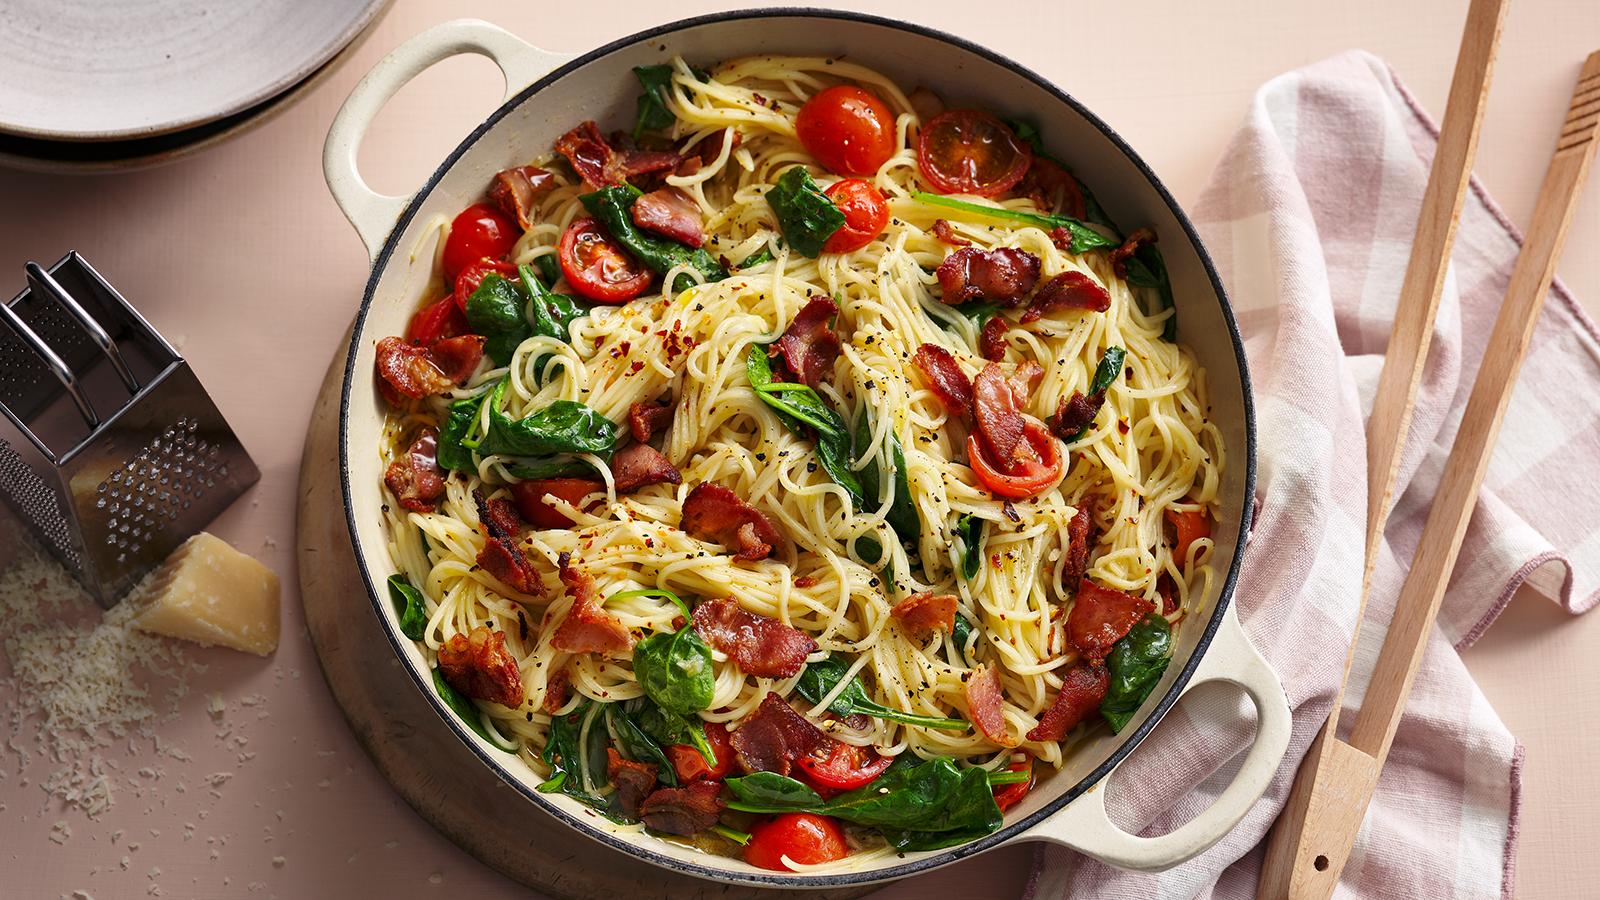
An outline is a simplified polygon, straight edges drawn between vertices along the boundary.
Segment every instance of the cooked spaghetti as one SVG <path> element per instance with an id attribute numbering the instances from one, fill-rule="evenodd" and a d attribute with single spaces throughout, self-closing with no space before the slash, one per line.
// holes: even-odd
<path id="1" fill-rule="evenodd" d="M 1209 412 L 1205 374 L 1175 337 L 1175 310 L 1153 233 L 1121 231 L 1027 124 L 957 109 L 846 60 L 768 56 L 731 60 L 704 72 L 682 61 L 637 70 L 644 90 L 632 139 L 582 125 L 560 139 L 553 154 L 498 174 L 486 202 L 439 223 L 438 300 L 418 312 L 407 335 L 379 344 L 379 385 L 392 404 L 384 445 L 390 551 L 400 575 L 390 583 L 402 629 L 439 663 L 434 684 L 470 727 L 549 778 L 545 783 L 631 826 L 685 837 L 771 868 L 806 870 L 850 858 L 949 845 L 989 832 L 1030 787 L 1034 761 L 1054 767 L 1089 728 L 1123 728 L 1161 677 L 1173 627 L 1212 596 L 1210 523 L 1226 452 Z M 925 831 L 939 807 L 864 812 L 843 799 L 887 785 L 950 799 L 970 789 L 995 802 Z"/>

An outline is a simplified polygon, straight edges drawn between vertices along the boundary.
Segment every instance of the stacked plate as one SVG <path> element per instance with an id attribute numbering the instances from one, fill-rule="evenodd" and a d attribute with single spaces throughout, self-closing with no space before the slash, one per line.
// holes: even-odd
<path id="1" fill-rule="evenodd" d="M 0 165 L 43 171 L 109 171 L 152 165 L 185 156 L 240 133 L 282 111 L 336 65 L 376 21 L 390 0 L 9 0 L 0 23 Z"/>

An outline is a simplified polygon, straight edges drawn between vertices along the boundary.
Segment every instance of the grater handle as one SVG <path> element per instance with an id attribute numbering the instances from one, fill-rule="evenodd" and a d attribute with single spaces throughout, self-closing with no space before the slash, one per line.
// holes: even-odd
<path id="1" fill-rule="evenodd" d="M 91 429 L 99 426 L 100 420 L 75 374 L 60 356 L 34 332 L 8 304 L 0 302 L 0 317 L 51 371 L 74 401 L 82 417 Z"/>
<path id="2" fill-rule="evenodd" d="M 38 293 L 43 294 L 65 310 L 85 331 L 106 357 L 131 394 L 137 394 L 141 386 L 123 357 L 117 344 L 104 329 L 51 275 L 35 262 L 29 261 L 25 267 L 30 286 Z"/>

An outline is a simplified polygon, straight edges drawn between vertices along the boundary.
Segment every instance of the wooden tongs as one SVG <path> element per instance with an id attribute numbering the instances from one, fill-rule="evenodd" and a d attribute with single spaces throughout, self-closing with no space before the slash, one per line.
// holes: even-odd
<path id="1" fill-rule="evenodd" d="M 1403 586 L 1365 697 L 1346 738 L 1337 736 L 1344 684 L 1327 723 L 1301 766 L 1287 804 L 1270 837 L 1258 895 L 1269 898 L 1326 898 L 1332 895 L 1367 810 L 1394 737 L 1465 533 L 1502 421 L 1592 159 L 1600 126 L 1600 51 L 1586 59 L 1507 290 L 1417 550 Z M 1368 429 L 1369 485 L 1368 529 L 1361 606 L 1363 613 L 1384 528 L 1474 153 L 1483 104 L 1507 0 L 1472 0 L 1444 119 Z M 1355 651 L 1354 640 L 1344 673 L 1347 682 Z"/>

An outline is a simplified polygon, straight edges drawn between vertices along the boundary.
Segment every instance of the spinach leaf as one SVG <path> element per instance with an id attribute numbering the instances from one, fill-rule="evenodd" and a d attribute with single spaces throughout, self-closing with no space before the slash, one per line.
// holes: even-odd
<path id="1" fill-rule="evenodd" d="M 775 258 L 770 246 L 765 246 L 748 256 L 737 265 L 737 270 L 741 272 L 772 262 Z"/>
<path id="2" fill-rule="evenodd" d="M 505 466 L 508 473 L 519 480 L 535 480 L 568 477 L 588 478 L 599 481 L 598 474 L 592 466 L 580 459 L 568 457 L 551 457 L 549 458 L 533 458 L 522 462 L 510 463 Z"/>
<path id="3" fill-rule="evenodd" d="M 611 801 L 602 791 L 609 781 L 606 772 L 608 731 L 600 720 L 606 706 L 587 700 L 571 712 L 554 718 L 551 723 L 542 757 L 552 771 L 552 776 L 536 788 L 543 793 L 563 793 L 599 810 L 608 811 Z"/>
<path id="4" fill-rule="evenodd" d="M 984 770 L 977 768 L 960 769 L 959 780 L 941 808 L 931 815 L 916 821 L 913 828 L 879 827 L 890 844 L 902 852 L 940 849 L 969 841 L 991 833 L 1003 824 L 1003 815 L 995 800 L 991 781 Z"/>
<path id="5" fill-rule="evenodd" d="M 545 287 L 529 266 L 523 265 L 518 267 L 522 289 L 530 298 L 528 319 L 532 334 L 554 338 L 566 342 L 570 342 L 570 325 L 577 319 L 591 314 L 595 306 L 564 294 L 558 294 Z"/>
<path id="6" fill-rule="evenodd" d="M 665 746 L 682 744 L 695 747 L 710 766 L 714 768 L 717 764 L 715 752 L 705 735 L 704 722 L 696 715 L 681 715 L 661 708 L 645 696 L 627 702 L 631 714 L 642 730 Z"/>
<path id="7" fill-rule="evenodd" d="M 1173 314 L 1166 319 L 1162 334 L 1164 341 L 1175 342 L 1177 332 L 1177 320 L 1171 283 L 1161 252 L 1153 243 L 1143 243 L 1125 262 L 1128 284 L 1154 290 L 1160 305 L 1151 313 L 1174 309 Z"/>
<path id="8" fill-rule="evenodd" d="M 1163 616 L 1152 612 L 1114 645 L 1106 663 L 1109 673 L 1109 686 L 1100 708 L 1102 715 L 1116 734 L 1129 722 L 1156 685 L 1169 663 L 1171 655 L 1171 627 Z"/>
<path id="9" fill-rule="evenodd" d="M 957 522 L 956 533 L 962 542 L 963 550 L 961 571 L 964 578 L 969 581 L 975 578 L 982 564 L 985 535 L 985 521 L 974 515 L 968 514 L 960 517 Z"/>
<path id="10" fill-rule="evenodd" d="M 423 640 L 427 620 L 426 607 L 422 593 L 408 581 L 407 577 L 398 573 L 390 576 L 387 582 L 389 595 L 399 619 L 399 626 L 402 633 L 411 640 Z"/>
<path id="11" fill-rule="evenodd" d="M 668 104 L 668 94 L 674 70 L 670 64 L 657 64 L 646 66 L 635 66 L 633 71 L 643 90 L 636 103 L 636 118 L 632 134 L 633 140 L 638 141 L 645 131 L 663 129 L 671 126 L 676 120 Z M 702 82 L 709 81 L 709 73 L 691 66 L 691 73 Z"/>
<path id="12" fill-rule="evenodd" d="M 562 274 L 557 254 L 552 253 L 541 255 L 535 258 L 533 265 L 537 268 L 539 276 L 547 283 L 553 286 L 562 278 Z"/>
<path id="13" fill-rule="evenodd" d="M 645 694 L 657 705 L 665 710 L 687 716 L 709 707 L 715 695 L 715 674 L 711 650 L 691 626 L 672 633 L 658 633 L 644 639 L 636 645 L 633 657 L 634 672 Z"/>
<path id="14" fill-rule="evenodd" d="M 975 659 L 974 655 L 976 648 L 971 642 L 975 627 L 973 623 L 964 616 L 958 613 L 951 630 L 950 639 L 960 658 L 952 662 L 965 662 L 970 668 Z"/>
<path id="15" fill-rule="evenodd" d="M 1107 237 L 1080 221 L 1068 216 L 1039 214 L 995 206 L 990 206 L 925 192 L 919 192 L 913 195 L 913 199 L 927 204 L 960 210 L 993 218 L 1012 220 L 1044 229 L 1064 228 L 1071 235 L 1070 252 L 1080 254 L 1097 249 L 1112 249 L 1120 246 L 1121 242 Z"/>
<path id="16" fill-rule="evenodd" d="M 806 256 L 814 258 L 819 256 L 827 239 L 846 223 L 844 214 L 823 192 L 803 166 L 795 165 L 784 172 L 764 196 L 776 217 L 784 237 L 792 248 Z"/>
<path id="17" fill-rule="evenodd" d="M 432 671 L 432 679 L 435 690 L 448 708 L 473 731 L 486 740 L 495 743 L 482 724 L 480 711 L 470 698 L 458 691 L 445 680 L 440 669 L 436 667 Z"/>
<path id="18" fill-rule="evenodd" d="M 646 267 L 663 274 L 678 265 L 686 264 L 706 282 L 720 281 L 728 277 L 727 272 L 702 248 L 691 248 L 673 241 L 647 234 L 634 225 L 630 210 L 641 191 L 624 183 L 579 196 L 580 200 L 593 217 L 599 220 L 611 236 Z M 673 293 L 680 293 L 694 285 L 694 279 L 685 273 L 672 286 Z"/>
<path id="19" fill-rule="evenodd" d="M 521 419 L 513 420 L 501 409 L 501 401 L 509 382 L 509 377 L 499 383 L 490 395 L 489 430 L 482 443 L 483 453 L 537 457 L 565 453 L 608 453 L 618 443 L 619 431 L 614 423 L 590 407 L 571 400 L 556 400 L 547 407 Z"/>
<path id="20" fill-rule="evenodd" d="M 897 435 L 891 432 L 890 437 L 894 480 L 891 505 L 885 519 L 902 541 L 917 541 L 921 534 L 921 522 L 916 505 L 911 495 L 903 447 Z M 881 502 L 882 478 L 877 459 L 859 471 L 860 482 L 866 503 L 874 505 Z M 870 436 L 869 421 L 864 406 L 859 417 L 855 437 L 856 453 L 863 451 Z"/>
<path id="21" fill-rule="evenodd" d="M 676 771 L 659 743 L 625 712 L 620 704 L 613 703 L 605 706 L 608 726 L 618 750 L 625 756 L 634 761 L 654 764 L 657 768 L 657 778 L 670 787 L 677 786 Z"/>
<path id="22" fill-rule="evenodd" d="M 816 791 L 798 780 L 771 772 L 760 771 L 741 777 L 728 778 L 724 783 L 735 797 L 729 808 L 750 812 L 773 813 L 814 809 L 824 805 L 824 801 Z"/>
<path id="23" fill-rule="evenodd" d="M 965 316 L 976 325 L 980 327 L 987 323 L 988 319 L 999 312 L 1001 308 L 999 304 L 984 302 L 969 302 L 954 307 L 958 312 Z"/>
<path id="24" fill-rule="evenodd" d="M 888 707 L 871 700 L 858 678 L 851 678 L 848 684 L 828 706 L 828 710 L 842 717 L 859 713 L 905 724 L 943 730 L 966 731 L 971 727 L 968 721 L 960 719 L 923 716 Z M 807 665 L 796 682 L 795 689 L 804 699 L 813 704 L 820 702 L 847 675 L 849 666 L 831 655 L 825 660 Z"/>
<path id="25" fill-rule="evenodd" d="M 1103 354 L 1089 386 L 1088 394 L 1094 394 L 1106 390 L 1123 373 L 1126 352 L 1122 347 L 1110 346 Z M 1069 443 L 1081 440 L 1092 426 L 1092 422 L 1071 436 Z"/>
<path id="26" fill-rule="evenodd" d="M 621 592 L 606 598 L 604 602 L 608 602 L 636 597 L 653 597 L 667 600 L 677 606 L 682 612 L 686 620 L 693 615 L 687 603 L 673 592 L 662 589 L 638 589 Z"/>
<path id="27" fill-rule="evenodd" d="M 480 442 L 471 438 L 471 432 L 477 423 L 481 406 L 489 392 L 484 392 L 475 396 L 455 401 L 450 407 L 437 441 L 436 460 L 442 469 L 473 473 L 477 467 L 472 451 Z"/>
<path id="28" fill-rule="evenodd" d="M 818 462 L 834 481 L 844 487 L 856 508 L 861 508 L 866 500 L 860 481 L 852 468 L 852 446 L 850 433 L 842 416 L 830 407 L 812 388 L 799 384 L 774 381 L 769 360 L 763 345 L 753 344 L 747 356 L 747 377 L 756 394 L 773 410 L 784 425 L 797 434 L 804 434 L 807 427 L 814 430 Z"/>
<path id="29" fill-rule="evenodd" d="M 513 283 L 498 274 L 489 274 L 467 300 L 466 317 L 472 331 L 485 337 L 484 351 L 499 366 L 508 366 L 517 347 L 533 333 L 523 312 L 526 299 Z"/>

